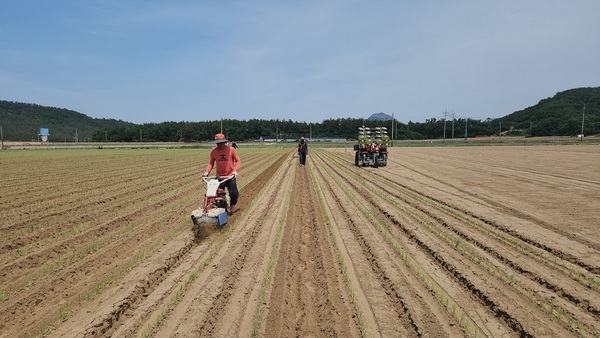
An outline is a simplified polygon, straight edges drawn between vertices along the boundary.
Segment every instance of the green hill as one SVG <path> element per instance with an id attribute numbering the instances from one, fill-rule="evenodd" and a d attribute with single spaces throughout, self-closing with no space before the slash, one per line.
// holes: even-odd
<path id="1" fill-rule="evenodd" d="M 132 123 L 111 119 L 96 119 L 75 111 L 61 108 L 48 107 L 34 104 L 5 101 L 0 100 L 0 126 L 2 126 L 4 140 L 9 141 L 38 141 L 39 128 L 48 128 L 50 133 L 49 141 L 54 142 L 73 142 L 77 141 L 81 142 L 91 140 L 91 136 L 96 132 L 103 129 L 121 126 L 132 126 Z"/>
<path id="2" fill-rule="evenodd" d="M 497 120 L 502 122 L 503 130 L 511 130 L 509 134 L 516 134 L 536 136 L 574 136 L 580 134 L 583 122 L 585 135 L 593 135 L 600 134 L 600 87 L 589 87 L 572 89 L 557 93 L 552 97 L 540 100 L 538 104 L 513 113 Z"/>
<path id="3" fill-rule="evenodd" d="M 221 123 L 226 123 L 229 136 L 239 140 L 249 140 L 278 133 L 283 138 L 294 138 L 312 131 L 314 137 L 333 137 L 354 138 L 358 127 L 365 123 L 369 126 L 381 126 L 381 120 L 345 119 L 329 119 L 316 124 L 279 120 L 270 121 L 253 119 L 246 121 L 233 120 L 197 122 L 166 122 L 145 124 L 141 126 L 120 120 L 108 119 L 95 119 L 72 110 L 42 106 L 34 104 L 0 101 L 0 125 L 3 129 L 4 141 L 37 141 L 39 128 L 48 128 L 50 132 L 49 141 L 55 142 L 116 141 L 135 141 L 140 139 L 140 132 L 143 128 L 144 141 L 175 142 L 182 140 L 188 142 L 210 140 L 214 131 L 222 127 Z M 470 119 L 458 119 L 449 124 L 442 119 L 430 119 L 423 123 L 398 124 L 394 135 L 396 139 L 434 139 L 452 135 L 463 135 L 463 131 L 468 130 L 468 137 L 497 135 L 500 129 L 504 135 L 527 136 L 574 136 L 581 133 L 583 119 L 584 129 L 583 133 L 587 136 L 600 134 L 600 86 L 567 90 L 540 101 L 535 105 L 497 119 L 476 120 Z M 379 113 L 372 116 L 376 118 L 392 118 L 385 114 Z"/>

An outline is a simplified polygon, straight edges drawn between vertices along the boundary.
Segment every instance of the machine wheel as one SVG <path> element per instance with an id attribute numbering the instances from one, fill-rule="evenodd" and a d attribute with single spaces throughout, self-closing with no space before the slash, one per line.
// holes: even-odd
<path id="1" fill-rule="evenodd" d="M 359 166 L 359 153 L 357 150 L 355 153 L 355 166 Z"/>
<path id="2" fill-rule="evenodd" d="M 204 227 L 200 224 L 194 224 L 192 228 L 193 233 L 196 240 L 199 240 L 203 238 L 205 234 L 204 233 Z"/>

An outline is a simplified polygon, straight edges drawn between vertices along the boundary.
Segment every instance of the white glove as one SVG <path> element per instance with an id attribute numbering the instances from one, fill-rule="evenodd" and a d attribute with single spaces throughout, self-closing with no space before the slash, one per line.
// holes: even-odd
<path id="1" fill-rule="evenodd" d="M 237 172 L 233 171 L 235 172 L 232 172 L 232 176 L 236 177 L 237 176 Z"/>
<path id="2" fill-rule="evenodd" d="M 204 177 L 208 177 L 208 172 L 204 172 L 202 176 Z"/>

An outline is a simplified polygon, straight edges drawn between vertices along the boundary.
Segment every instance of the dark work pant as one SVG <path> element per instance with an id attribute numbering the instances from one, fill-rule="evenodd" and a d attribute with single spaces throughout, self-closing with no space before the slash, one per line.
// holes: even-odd
<path id="1" fill-rule="evenodd" d="M 300 151 L 299 154 L 299 160 L 301 165 L 305 165 L 306 159 L 306 154 L 307 156 L 306 152 L 304 152 Z"/>
<path id="2" fill-rule="evenodd" d="M 231 203 L 229 204 L 233 205 L 236 205 L 238 200 L 239 194 L 237 187 L 236 180 L 235 176 L 234 178 L 230 179 L 225 182 L 220 184 L 220 188 L 226 188 L 229 193 Z"/>

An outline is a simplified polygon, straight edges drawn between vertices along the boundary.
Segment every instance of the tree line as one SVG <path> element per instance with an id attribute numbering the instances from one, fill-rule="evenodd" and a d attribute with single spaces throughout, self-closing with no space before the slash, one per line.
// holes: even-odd
<path id="1" fill-rule="evenodd" d="M 357 139 L 359 127 L 386 127 L 388 134 L 397 140 L 451 138 L 467 137 L 488 136 L 498 132 L 493 124 L 493 120 L 458 119 L 453 121 L 430 119 L 423 123 L 416 123 L 410 122 L 406 124 L 391 120 L 385 121 L 348 118 L 325 119 L 320 123 L 311 123 L 288 120 L 264 120 L 254 119 L 243 121 L 232 119 L 228 119 L 200 122 L 176 122 L 148 123 L 140 125 L 126 126 L 118 126 L 99 130 L 92 135 L 92 142 L 202 142 L 212 140 L 215 134 L 220 132 L 224 133 L 229 140 L 242 141 L 251 141 L 263 139 L 295 140 L 301 137 L 322 138 L 334 138 L 352 140 Z"/>
<path id="2" fill-rule="evenodd" d="M 497 119 L 486 119 L 482 120 L 465 118 L 439 119 L 433 118 L 420 122 L 409 122 L 405 124 L 390 120 L 384 121 L 380 120 L 345 118 L 327 119 L 319 123 L 296 122 L 289 120 L 262 120 L 254 119 L 243 121 L 226 119 L 217 121 L 197 122 L 167 122 L 163 123 L 113 127 L 98 131 L 91 138 L 95 141 L 127 141 L 194 142 L 211 140 L 215 133 L 222 131 L 232 140 L 256 140 L 262 137 L 276 137 L 280 139 L 296 139 L 302 136 L 311 136 L 315 138 L 333 138 L 356 139 L 358 135 L 358 128 L 362 126 L 371 127 L 384 126 L 388 128 L 388 134 L 397 140 L 440 139 L 453 138 L 469 138 L 502 135 L 513 136 L 574 136 L 583 133 L 587 135 L 600 134 L 600 87 L 587 87 L 566 90 L 558 93 L 551 97 L 541 100 L 535 105 Z"/>
<path id="3" fill-rule="evenodd" d="M 202 142 L 211 140 L 217 132 L 224 132 L 229 139 L 240 141 L 257 140 L 263 138 L 296 139 L 300 137 L 357 139 L 359 126 L 371 127 L 386 126 L 391 137 L 392 127 L 394 131 L 393 139 L 406 140 L 456 138 L 504 135 L 533 136 L 575 136 L 583 132 L 586 136 L 600 134 L 600 87 L 590 87 L 572 89 L 557 93 L 552 97 L 541 100 L 535 105 L 497 119 L 487 119 L 483 120 L 464 118 L 427 119 L 423 122 L 400 123 L 399 121 L 384 120 L 344 118 L 326 119 L 319 123 L 311 123 L 288 120 L 270 120 L 252 119 L 243 121 L 231 119 L 197 122 L 170 122 L 138 124 L 112 119 L 96 119 L 68 109 L 49 107 L 34 104 L 5 101 L 0 100 L 0 125 L 3 139 L 9 141 L 33 141 L 38 139 L 39 128 L 49 128 L 51 142 Z"/>

